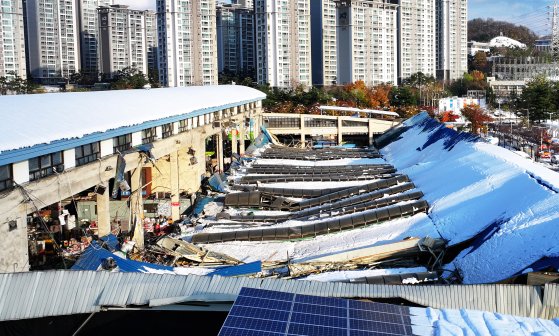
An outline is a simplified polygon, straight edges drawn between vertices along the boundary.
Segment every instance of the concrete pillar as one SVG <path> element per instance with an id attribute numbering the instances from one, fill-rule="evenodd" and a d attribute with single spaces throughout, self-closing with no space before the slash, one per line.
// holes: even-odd
<path id="1" fill-rule="evenodd" d="M 240 155 L 244 155 L 245 151 L 245 143 L 246 123 L 244 119 L 241 122 L 240 126 L 239 135 L 239 153 Z"/>
<path id="2" fill-rule="evenodd" d="M 132 171 L 131 178 L 131 185 L 130 185 L 132 193 L 130 197 L 130 209 L 132 217 L 132 225 L 134 225 L 134 232 L 133 239 L 136 243 L 135 245 L 138 249 L 142 250 L 144 247 L 144 238 L 143 219 L 144 215 L 143 210 L 143 200 L 141 186 L 142 188 L 141 181 L 142 167 L 140 164 L 139 167 Z"/>
<path id="3" fill-rule="evenodd" d="M 368 122 L 368 136 L 369 146 L 373 145 L 374 143 L 374 131 L 373 133 L 374 124 L 373 126 L 374 121 L 373 119 L 369 119 Z"/>
<path id="4" fill-rule="evenodd" d="M 238 152 L 238 144 L 237 133 L 236 135 L 237 130 L 235 127 L 232 131 L 232 141 L 231 139 L 232 147 L 232 154 L 237 154 Z"/>
<path id="5" fill-rule="evenodd" d="M 301 139 L 301 147 L 304 148 L 305 146 L 305 135 L 306 131 L 305 120 L 305 116 L 306 115 L 302 114 L 300 116 L 300 121 Z"/>
<path id="6" fill-rule="evenodd" d="M 341 145 L 343 141 L 343 122 L 342 117 L 337 116 L 337 139 L 338 145 Z"/>
<path id="7" fill-rule="evenodd" d="M 216 134 L 216 138 L 217 146 L 216 145 L 217 150 L 216 154 L 218 171 L 221 173 L 224 171 L 224 160 L 223 139 L 223 133 L 221 129 L 220 130 L 218 134 Z"/>
<path id="8" fill-rule="evenodd" d="M 28 239 L 27 238 L 27 211 L 34 211 L 29 206 L 31 203 L 22 202 L 18 207 L 5 209 L 0 218 L 0 247 L 0 273 L 25 272 L 29 270 Z"/>
<path id="9" fill-rule="evenodd" d="M 180 207 L 179 174 L 179 155 L 178 151 L 174 150 L 170 154 L 170 182 L 171 204 L 171 215 L 174 222 L 180 219 Z"/>
<path id="10" fill-rule="evenodd" d="M 110 205 L 110 197 L 109 188 L 107 187 L 103 194 L 96 194 L 97 212 L 97 219 L 98 233 L 99 237 L 103 237 L 111 233 Z M 106 182 L 104 186 L 108 186 L 108 182 Z"/>

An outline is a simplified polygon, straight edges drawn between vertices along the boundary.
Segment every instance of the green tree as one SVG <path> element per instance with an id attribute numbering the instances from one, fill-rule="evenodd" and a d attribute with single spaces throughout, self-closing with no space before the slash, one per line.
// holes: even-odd
<path id="1" fill-rule="evenodd" d="M 149 68 L 148 71 L 148 81 L 152 88 L 157 88 L 161 87 L 160 81 L 159 78 L 159 72 L 157 68 Z"/>
<path id="2" fill-rule="evenodd" d="M 545 120 L 548 116 L 547 112 L 555 111 L 555 96 L 557 92 L 554 89 L 554 85 L 544 77 L 540 76 L 535 78 L 527 84 L 522 94 L 522 107 L 527 108 L 529 112 L 529 118 L 531 122 Z"/>
<path id="3" fill-rule="evenodd" d="M 399 87 L 393 87 L 391 92 L 390 99 L 391 105 L 397 107 L 397 108 L 413 106 L 417 106 L 419 102 L 419 98 L 417 93 L 409 86 L 401 86 Z"/>
<path id="4" fill-rule="evenodd" d="M 146 77 L 140 70 L 135 67 L 126 67 L 125 69 L 119 70 L 113 78 L 111 85 L 111 89 L 138 89 L 142 88 L 149 83 Z"/>

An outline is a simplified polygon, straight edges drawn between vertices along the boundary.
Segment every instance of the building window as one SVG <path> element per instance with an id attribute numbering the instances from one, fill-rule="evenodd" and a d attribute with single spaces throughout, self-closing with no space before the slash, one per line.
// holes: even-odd
<path id="1" fill-rule="evenodd" d="M 89 163 L 96 160 L 100 157 L 100 145 L 99 141 L 94 143 L 88 144 L 82 146 L 76 147 L 75 151 L 76 165 L 79 166 Z"/>
<path id="2" fill-rule="evenodd" d="M 5 166 L 0 166 L 0 191 L 5 190 L 11 188 L 14 184 L 13 180 L 12 165 L 3 165 Z"/>
<path id="3" fill-rule="evenodd" d="M 162 126 L 162 138 L 164 139 L 172 136 L 173 134 L 173 123 L 169 123 Z"/>
<path id="4" fill-rule="evenodd" d="M 156 139 L 156 128 L 154 127 L 152 128 L 144 129 L 142 132 L 142 143 L 145 144 L 154 142 Z"/>
<path id="5" fill-rule="evenodd" d="M 182 120 L 180 120 L 179 125 L 179 133 L 180 133 L 184 132 L 188 130 L 188 123 L 186 119 Z"/>
<path id="6" fill-rule="evenodd" d="M 49 154 L 38 157 L 33 158 L 29 160 L 29 176 L 30 182 L 53 174 L 56 172 L 62 172 L 64 169 L 62 152 L 58 152 Z"/>
<path id="7" fill-rule="evenodd" d="M 130 149 L 131 149 L 132 138 L 132 134 L 125 134 L 127 135 L 123 135 L 116 137 L 113 138 L 113 145 L 114 153 L 117 153 L 126 151 Z"/>

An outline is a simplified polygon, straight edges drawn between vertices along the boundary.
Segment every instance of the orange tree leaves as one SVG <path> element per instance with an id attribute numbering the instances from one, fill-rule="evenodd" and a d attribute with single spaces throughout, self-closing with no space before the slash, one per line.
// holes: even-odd
<path id="1" fill-rule="evenodd" d="M 471 124 L 472 133 L 479 134 L 481 129 L 483 128 L 485 123 L 488 122 L 493 121 L 493 118 L 486 114 L 484 110 L 480 106 L 476 104 L 467 105 L 461 110 L 462 114 Z"/>

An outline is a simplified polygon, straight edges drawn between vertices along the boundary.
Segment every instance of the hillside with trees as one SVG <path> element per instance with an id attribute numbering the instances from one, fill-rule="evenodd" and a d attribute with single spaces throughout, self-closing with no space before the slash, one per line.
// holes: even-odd
<path id="1" fill-rule="evenodd" d="M 479 18 L 468 21 L 468 41 L 488 42 L 493 38 L 499 36 L 501 33 L 505 36 L 523 43 L 530 47 L 533 46 L 535 41 L 538 37 L 532 30 L 525 26 L 515 24 L 503 21 L 496 21 L 492 19 L 484 19 Z"/>

